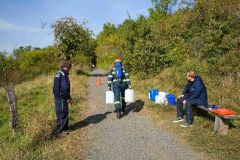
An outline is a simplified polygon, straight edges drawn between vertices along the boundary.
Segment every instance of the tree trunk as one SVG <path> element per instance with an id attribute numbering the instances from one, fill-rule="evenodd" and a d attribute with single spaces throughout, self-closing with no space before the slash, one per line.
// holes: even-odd
<path id="1" fill-rule="evenodd" d="M 14 136 L 16 135 L 17 123 L 17 118 L 18 120 L 17 113 L 17 101 L 15 93 L 14 86 L 13 84 L 8 84 L 5 89 L 6 89 L 8 102 L 10 111 L 10 115 L 11 119 L 10 120 L 9 125 L 12 129 L 13 135 Z"/>

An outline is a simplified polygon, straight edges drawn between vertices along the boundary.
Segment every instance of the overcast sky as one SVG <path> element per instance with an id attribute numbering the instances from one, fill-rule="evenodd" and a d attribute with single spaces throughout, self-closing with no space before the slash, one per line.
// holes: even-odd
<path id="1" fill-rule="evenodd" d="M 103 23 L 110 22 L 116 24 L 122 23 L 124 19 L 128 18 L 127 11 L 132 18 L 137 18 L 141 14 L 148 15 L 148 8 L 152 7 L 151 0 L 0 0 L 0 51 L 12 52 L 13 49 L 21 46 L 25 46 L 30 45 L 36 47 L 45 47 L 49 45 L 53 44 L 53 33 L 49 28 L 41 29 L 42 22 L 47 22 L 48 26 L 53 23 L 58 19 L 64 17 L 71 16 L 79 21 L 88 20 L 88 27 L 93 30 L 95 35 L 99 33 L 102 29 Z"/>

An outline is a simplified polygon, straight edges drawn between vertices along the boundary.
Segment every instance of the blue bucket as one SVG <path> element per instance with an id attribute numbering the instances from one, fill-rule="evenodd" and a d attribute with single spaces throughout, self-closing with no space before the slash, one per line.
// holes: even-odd
<path id="1" fill-rule="evenodd" d="M 155 96 L 158 95 L 158 90 L 156 89 L 150 89 L 149 92 L 149 98 L 151 101 L 155 101 Z"/>
<path id="2" fill-rule="evenodd" d="M 166 96 L 168 104 L 168 105 L 172 106 L 175 105 L 176 101 L 175 102 L 176 98 L 173 94 L 167 94 Z"/>

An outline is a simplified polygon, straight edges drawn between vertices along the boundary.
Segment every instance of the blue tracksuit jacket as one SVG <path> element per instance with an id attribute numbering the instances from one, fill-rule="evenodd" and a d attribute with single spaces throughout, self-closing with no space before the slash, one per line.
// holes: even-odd
<path id="1" fill-rule="evenodd" d="M 200 105 L 208 106 L 208 100 L 207 91 L 205 86 L 203 82 L 201 77 L 200 76 L 196 76 L 194 81 L 192 82 L 188 81 L 188 83 L 186 84 L 182 93 L 184 96 L 187 102 L 187 104 L 198 103 L 196 104 Z"/>
<path id="2" fill-rule="evenodd" d="M 68 76 L 68 72 L 62 69 L 63 70 L 58 71 L 56 75 L 55 76 L 54 81 L 53 92 L 55 100 L 66 100 L 70 99 L 70 81 Z"/>

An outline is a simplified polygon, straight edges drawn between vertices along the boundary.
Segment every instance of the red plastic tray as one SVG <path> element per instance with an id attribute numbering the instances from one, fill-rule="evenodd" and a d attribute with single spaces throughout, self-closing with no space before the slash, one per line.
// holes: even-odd
<path id="1" fill-rule="evenodd" d="M 220 115 L 235 115 L 236 113 L 237 112 L 227 109 L 223 108 L 219 108 L 219 109 L 212 110 L 212 112 Z"/>

